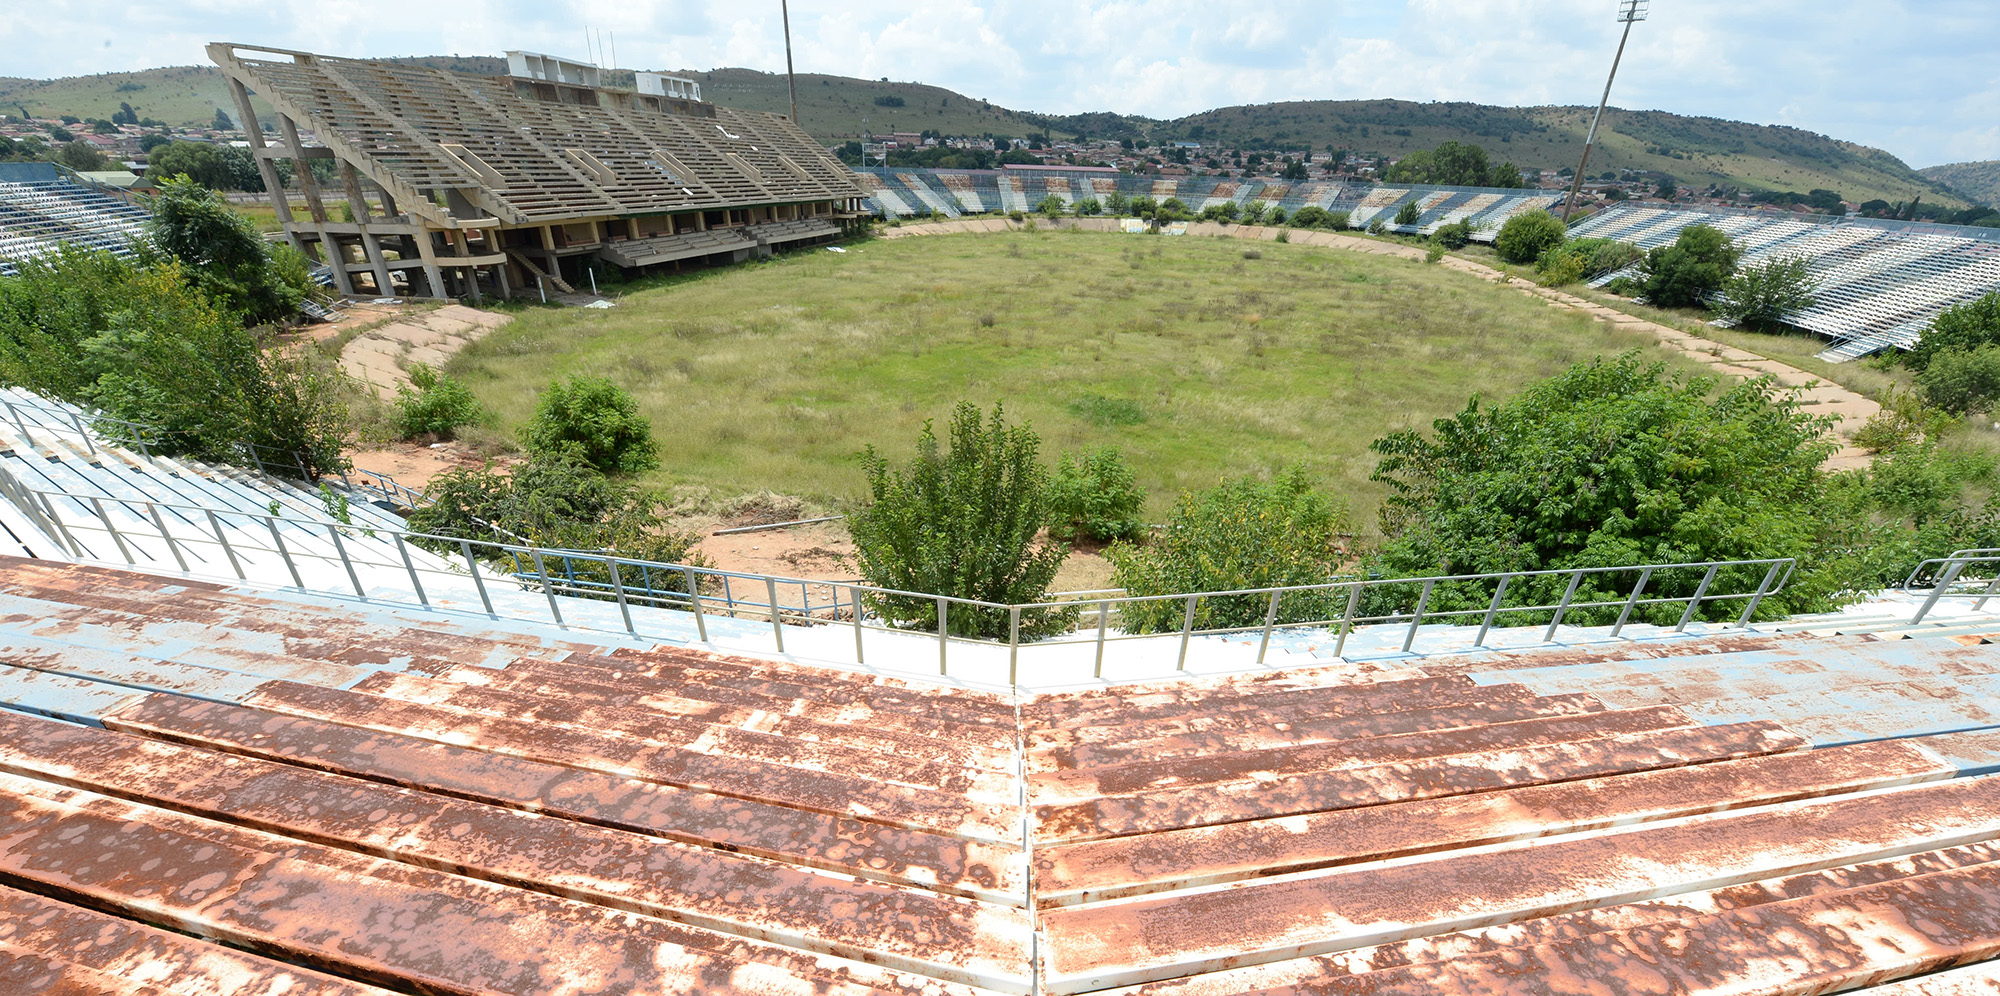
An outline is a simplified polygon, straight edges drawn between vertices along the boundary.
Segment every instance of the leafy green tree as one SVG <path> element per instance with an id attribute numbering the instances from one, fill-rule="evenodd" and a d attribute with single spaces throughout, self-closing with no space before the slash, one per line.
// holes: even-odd
<path id="1" fill-rule="evenodd" d="M 1322 584 L 1332 581 L 1340 559 L 1339 536 L 1350 529 L 1346 504 L 1325 492 L 1303 467 L 1294 465 L 1267 482 L 1249 476 L 1225 480 L 1211 488 L 1180 495 L 1165 527 L 1145 545 L 1118 544 L 1109 549 L 1115 584 L 1137 596 Z M 1270 605 L 1267 594 L 1200 599 L 1194 622 L 1197 629 L 1261 624 Z M 1129 633 L 1180 630 L 1185 622 L 1186 603 L 1173 599 L 1126 604 L 1120 622 Z M 1334 613 L 1332 594 L 1321 592 L 1286 594 L 1280 604 L 1280 621 L 1323 619 Z"/>
<path id="2" fill-rule="evenodd" d="M 288 246 L 275 246 L 263 238 L 246 218 L 230 209 L 219 196 L 189 177 L 177 176 L 160 182 L 160 193 L 152 199 L 153 216 L 148 223 L 148 232 L 155 247 L 183 264 L 185 275 L 221 306 L 242 314 L 252 323 L 272 321 L 294 314 L 311 288 L 303 258 Z"/>
<path id="3" fill-rule="evenodd" d="M 1942 310 L 1913 348 L 1902 355 L 1902 361 L 1909 368 L 1922 371 L 1938 356 L 1947 352 L 1973 350 L 1985 345 L 2000 344 L 2000 290 L 1968 302 Z"/>
<path id="4" fill-rule="evenodd" d="M 78 140 L 65 143 L 57 153 L 57 161 L 74 170 L 83 171 L 103 170 L 109 168 L 109 160 L 92 145 L 86 141 Z"/>
<path id="5" fill-rule="evenodd" d="M 1259 200 L 1253 200 L 1243 207 L 1242 221 L 1247 225 L 1262 225 L 1269 207 L 1266 202 Z"/>
<path id="6" fill-rule="evenodd" d="M 217 108 L 212 124 L 215 130 L 234 130 L 235 126 L 229 115 L 223 109 Z"/>
<path id="7" fill-rule="evenodd" d="M 1458 221 L 1439 226 L 1432 234 L 1432 238 L 1445 248 L 1452 250 L 1462 249 L 1470 242 L 1473 229 L 1469 220 L 1462 219 Z"/>
<path id="8" fill-rule="evenodd" d="M 1587 278 L 1593 278 L 1625 267 L 1637 261 L 1643 255 L 1636 247 L 1609 238 L 1585 238 L 1569 240 L 1544 251 L 1536 262 L 1536 270 L 1543 275 L 1545 284 L 1556 286 Z"/>
<path id="9" fill-rule="evenodd" d="M 1103 213 L 1103 205 L 1096 197 L 1088 197 L 1077 200 L 1073 206 L 1074 213 L 1079 216 L 1094 216 Z"/>
<path id="10" fill-rule="evenodd" d="M 1851 579 L 1829 576 L 1814 556 L 1820 552 L 1828 479 L 1820 464 L 1832 451 L 1830 419 L 1810 416 L 1768 378 L 1718 388 L 1715 379 L 1669 376 L 1663 364 L 1645 364 L 1635 352 L 1578 365 L 1499 405 L 1483 405 L 1477 397 L 1454 418 L 1437 420 L 1429 437 L 1411 429 L 1377 439 L 1370 448 L 1382 457 L 1373 477 L 1395 491 L 1379 512 L 1385 536 L 1377 568 L 1392 575 L 1421 576 L 1780 557 L 1800 557 L 1807 571 L 1769 611 L 1787 612 L 1822 606 Z M 1493 592 L 1490 582 L 1440 586 L 1433 609 L 1482 606 Z M 1523 581 L 1508 588 L 1517 604 L 1553 604 L 1562 581 Z M 1702 572 L 1675 571 L 1653 578 L 1648 589 L 1656 595 L 1690 595 Z M 1624 575 L 1589 584 L 1575 594 L 1578 601 L 1618 598 L 1634 579 Z M 1762 567 L 1716 581 L 1743 590 L 1758 583 Z"/>
<path id="11" fill-rule="evenodd" d="M 1299 182 L 1308 179 L 1307 168 L 1303 162 L 1289 161 L 1280 174 L 1281 178 L 1288 181 Z"/>
<path id="12" fill-rule="evenodd" d="M 1047 471 L 1038 463 L 1039 438 L 1028 425 L 1007 426 L 1001 405 L 984 421 L 976 407 L 961 401 L 951 419 L 949 450 L 942 453 L 929 420 L 917 441 L 917 452 L 903 470 L 895 470 L 869 446 L 864 458 L 870 486 L 869 505 L 849 518 L 856 569 L 873 586 L 1006 604 L 1043 600 L 1068 550 L 1063 545 L 1036 545 L 1035 536 L 1049 519 Z M 876 596 L 871 605 L 885 618 L 905 628 L 937 630 L 937 606 L 932 599 L 909 596 Z M 1011 632 L 1007 611 L 953 605 L 947 611 L 947 631 L 959 636 L 1004 637 Z M 1021 636 L 1038 637 L 1061 631 L 1074 612 L 1035 610 L 1022 613 Z"/>
<path id="13" fill-rule="evenodd" d="M 1162 222 L 1187 220 L 1191 217 L 1191 213 L 1184 202 L 1177 197 L 1168 197 L 1160 202 L 1155 212 L 1155 216 Z"/>
<path id="14" fill-rule="evenodd" d="M 523 443 L 531 454 L 547 459 L 566 459 L 606 472 L 635 473 L 657 467 L 656 444 L 633 396 L 606 378 L 574 376 L 551 383 L 539 396 L 534 414 L 522 431 Z"/>
<path id="15" fill-rule="evenodd" d="M 1917 386 L 1924 400 L 1929 404 L 1955 414 L 1991 411 L 2000 399 L 2000 345 L 1988 344 L 1973 350 L 1951 350 L 1935 354 L 1917 378 Z"/>
<path id="16" fill-rule="evenodd" d="M 229 167 L 218 147 L 208 143 L 181 141 L 174 141 L 151 150 L 148 156 L 148 176 L 160 184 L 179 176 L 187 176 L 203 187 L 211 189 L 226 189 L 230 183 Z"/>
<path id="17" fill-rule="evenodd" d="M 1543 209 L 1514 214 L 1504 223 L 1495 237 L 1496 252 L 1504 261 L 1522 264 L 1533 263 L 1548 249 L 1561 243 L 1566 235 L 1566 227 L 1561 220 Z"/>
<path id="18" fill-rule="evenodd" d="M 1327 210 L 1317 205 L 1308 205 L 1299 209 L 1290 216 L 1291 224 L 1296 227 L 1303 228 L 1331 228 L 1331 216 Z"/>
<path id="19" fill-rule="evenodd" d="M 1036 206 L 1036 211 L 1050 218 L 1057 218 L 1069 212 L 1063 198 L 1053 194 L 1048 194 Z"/>
<path id="20" fill-rule="evenodd" d="M 1130 212 L 1132 207 L 1132 201 L 1123 194 L 1115 190 L 1105 198 L 1104 206 L 1106 213 L 1115 217 L 1122 216 Z"/>
<path id="21" fill-rule="evenodd" d="M 1804 256 L 1790 255 L 1747 266 L 1724 282 L 1713 303 L 1713 310 L 1722 317 L 1736 320 L 1752 330 L 1767 331 L 1778 327 L 1786 316 L 1813 306 L 1816 286 L 1808 261 Z"/>
<path id="22" fill-rule="evenodd" d="M 1419 221 L 1421 214 L 1417 204 L 1413 201 L 1403 203 L 1394 217 L 1394 224 L 1401 226 L 1415 225 Z"/>
<path id="23" fill-rule="evenodd" d="M 1660 307 L 1681 307 L 1698 306 L 1720 289 L 1735 274 L 1741 253 L 1724 232 L 1709 225 L 1693 225 L 1682 230 L 1673 244 L 1651 249 L 1640 265 L 1644 295 L 1648 303 Z"/>
<path id="24" fill-rule="evenodd" d="M 1138 486 L 1133 472 L 1116 448 L 1104 447 L 1094 452 L 1076 457 L 1064 452 L 1049 483 L 1049 536 L 1068 542 L 1079 537 L 1102 541 L 1130 538 L 1143 528 L 1139 518 L 1146 497 Z"/>
<path id="25" fill-rule="evenodd" d="M 1516 188 L 1523 185 L 1519 170 L 1511 163 L 1490 164 L 1487 151 L 1479 145 L 1448 140 L 1434 150 L 1414 152 L 1395 163 L 1383 175 L 1388 182 Z"/>

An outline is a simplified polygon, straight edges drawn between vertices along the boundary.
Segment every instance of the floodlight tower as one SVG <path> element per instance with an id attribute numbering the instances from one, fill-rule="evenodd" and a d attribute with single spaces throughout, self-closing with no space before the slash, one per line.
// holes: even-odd
<path id="1" fill-rule="evenodd" d="M 1574 207 L 1587 166 L 1598 125 L 1608 100 L 1610 90 L 1633 24 L 1638 21 L 1646 19 L 1648 0 L 1619 0 L 1618 21 L 1624 24 L 1623 32 L 1600 103 L 1590 125 L 1582 158 L 1573 180 L 1572 187 L 1565 201 L 1562 219 L 1566 224 Z"/>
<path id="2" fill-rule="evenodd" d="M 791 118 L 795 125 L 799 125 L 792 47 L 789 29 L 788 0 L 781 0 L 781 12 L 786 52 L 788 88 L 790 96 Z"/>

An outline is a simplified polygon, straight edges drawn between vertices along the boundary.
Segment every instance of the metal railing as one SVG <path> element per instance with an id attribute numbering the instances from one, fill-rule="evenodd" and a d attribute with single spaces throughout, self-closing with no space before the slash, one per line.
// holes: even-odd
<path id="1" fill-rule="evenodd" d="M 953 649 L 992 656 L 1004 651 L 1008 683 L 1017 683 L 1022 653 L 1093 648 L 1092 675 L 1102 677 L 1106 648 L 1130 640 L 1177 639 L 1176 669 L 1185 669 L 1193 637 L 1257 633 L 1260 664 L 1277 635 L 1296 630 L 1332 631 L 1335 656 L 1342 656 L 1356 626 L 1403 623 L 1402 652 L 1408 652 L 1425 623 L 1478 625 L 1472 648 L 1484 647 L 1492 630 L 1518 625 L 1542 626 L 1545 643 L 1565 621 L 1589 614 L 1610 623 L 1614 637 L 1635 618 L 1673 620 L 1677 632 L 1723 603 L 1742 603 L 1733 625 L 1747 626 L 1763 600 L 1782 591 L 1795 565 L 1791 558 L 1585 568 L 1420 578 L 1359 578 L 1309 585 L 1149 596 L 1086 592 L 1035 603 L 1007 604 L 836 581 L 750 574 L 582 551 L 344 524 L 337 521 L 110 496 L 79 496 L 27 487 L 1 473 L 3 495 L 80 559 L 219 580 L 256 580 L 282 587 L 435 610 L 449 605 L 476 609 L 490 617 L 669 641 L 712 643 L 710 627 L 719 617 L 766 626 L 779 654 L 804 630 L 839 626 L 852 632 L 852 662 L 867 664 L 870 634 L 896 634 L 903 662 L 917 639 L 935 642 L 938 674 L 951 676 Z M 1160 603 L 1176 604 L 1181 626 L 1162 632 L 1127 632 L 1113 621 Z M 1248 599 L 1262 606 L 1261 618 L 1249 625 L 1200 625 L 1204 608 Z M 922 620 L 891 621 L 880 610 L 891 602 L 928 605 Z M 967 635 L 965 620 L 1005 620 L 999 634 Z M 1023 619 L 1058 621 L 1048 636 L 1023 638 Z M 1556 601 L 1509 600 L 1508 593 L 1560 589 Z M 1655 588 L 1671 572 L 1693 590 L 1668 594 Z M 788 605 L 780 589 L 800 591 L 801 603 Z M 1476 607 L 1464 607 L 1470 592 L 1488 591 Z M 1341 606 L 1330 615 L 1301 606 Z M 635 612 L 635 607 L 675 610 L 670 614 Z"/>
<path id="2" fill-rule="evenodd" d="M 1905 591 L 1917 588 L 1925 581 L 1929 581 L 1929 594 L 1911 620 L 1911 626 L 1920 623 L 1935 607 L 1942 598 L 1974 599 L 1973 610 L 1983 610 L 1988 600 L 2000 594 L 2000 548 L 1969 548 L 1955 551 L 1947 557 L 1925 560 L 1914 569 L 1901 586 Z M 1966 576 L 1969 569 L 1974 569 L 1974 576 Z"/>

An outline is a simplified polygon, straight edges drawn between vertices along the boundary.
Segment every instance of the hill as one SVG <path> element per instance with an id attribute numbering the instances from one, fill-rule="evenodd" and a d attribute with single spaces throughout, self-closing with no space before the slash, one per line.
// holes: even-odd
<path id="1" fill-rule="evenodd" d="M 1223 107 L 1169 121 L 1105 112 L 1059 116 L 1009 109 L 938 86 L 803 73 L 798 80 L 799 113 L 808 132 L 830 142 L 856 138 L 866 129 L 876 134 L 931 130 L 946 134 L 1020 137 L 1049 130 L 1062 137 L 1179 139 L 1285 149 L 1340 149 L 1392 159 L 1452 139 L 1482 144 L 1498 159 L 1541 169 L 1575 165 L 1588 127 L 1590 107 L 1518 107 L 1392 100 L 1307 101 Z M 1876 198 L 1896 202 L 1920 195 L 1929 203 L 1964 203 L 1965 198 L 1884 151 L 1798 129 L 1650 111 L 1608 110 L 1590 172 L 1627 168 L 1669 173 L 1685 185 L 1704 188 L 1711 183 L 1753 190 L 1834 189 L 1853 202 Z M 179 124 L 207 124 L 219 106 L 233 113 L 220 72 L 210 66 L 169 68 L 42 81 L 0 79 L 0 112 L 107 118 L 125 100 L 144 116 Z M 785 112 L 790 103 L 784 75 L 741 68 L 673 71 L 701 82 L 708 99 L 743 109 Z M 506 72 L 499 57 L 450 55 L 408 59 L 427 66 L 487 75 Z M 618 70 L 608 82 L 630 86 L 631 73 Z"/>
<path id="2" fill-rule="evenodd" d="M 1989 204 L 2000 204 L 2000 160 L 1991 161 L 1956 163 L 1922 168 L 1916 171 L 1929 179 L 1946 185 L 1968 197 Z"/>

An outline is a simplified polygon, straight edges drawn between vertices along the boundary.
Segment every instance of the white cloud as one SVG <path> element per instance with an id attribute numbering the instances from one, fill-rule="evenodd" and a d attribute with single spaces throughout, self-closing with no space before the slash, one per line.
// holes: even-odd
<path id="1" fill-rule="evenodd" d="M 796 0 L 790 13 L 800 71 L 930 82 L 1016 108 L 1062 113 L 1105 109 L 1168 118 L 1228 104 L 1375 97 L 1522 104 L 1595 102 L 1618 37 L 1614 0 L 1088 0 Z M 1636 26 L 1611 100 L 1617 105 L 1797 126 L 1888 149 L 1914 165 L 2000 155 L 2000 61 L 1991 57 L 1991 0 L 1660 0 L 1648 21 Z M 205 62 L 204 43 L 228 40 L 356 56 L 489 54 L 518 47 L 582 57 L 586 24 L 615 38 L 621 64 L 640 68 L 783 67 L 777 4 L 700 0 L 606 5 L 570 0 L 465 0 L 450 19 L 413 17 L 405 0 L 352 0 L 332 6 L 300 0 L 198 0 L 124 5 L 49 0 L 0 8 L 7 75 L 45 77 Z"/>

